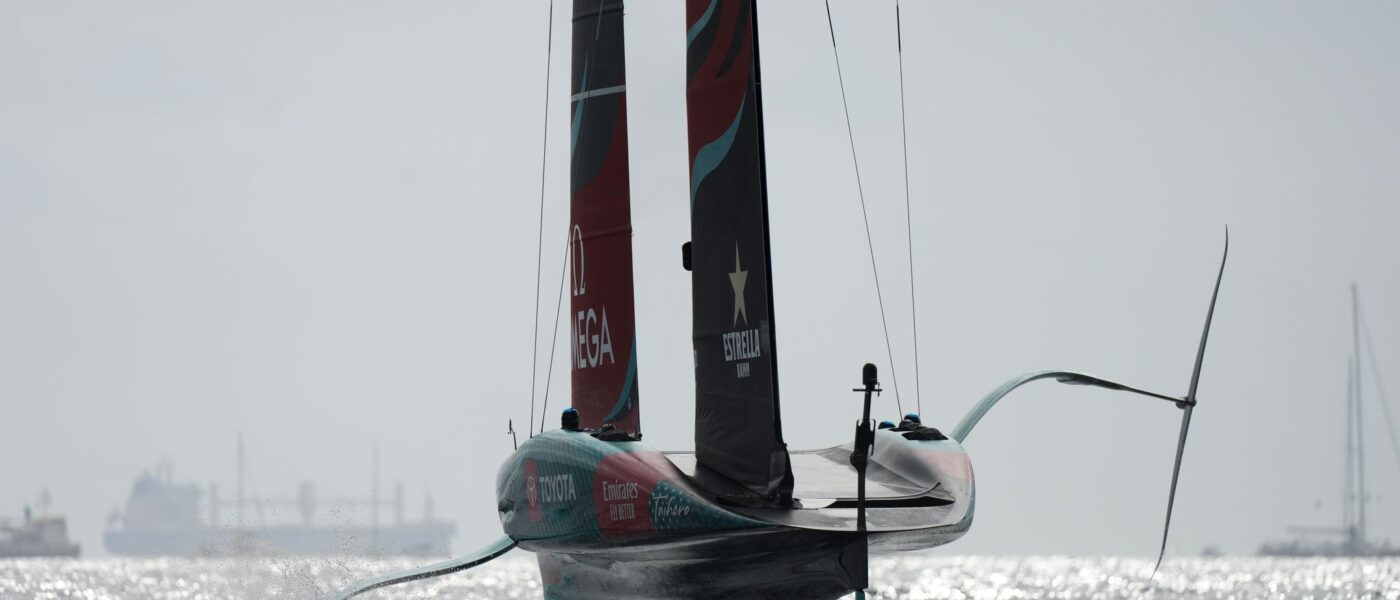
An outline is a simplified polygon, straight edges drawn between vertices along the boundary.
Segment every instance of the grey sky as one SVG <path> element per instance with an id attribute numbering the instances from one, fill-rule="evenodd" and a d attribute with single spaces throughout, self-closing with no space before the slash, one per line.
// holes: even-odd
<path id="1" fill-rule="evenodd" d="M 496 537 L 495 470 L 511 450 L 504 424 L 528 419 L 547 2 L 296 3 L 64 2 L 11 0 L 0 4 L 0 502 L 7 516 L 47 486 L 88 552 L 99 553 L 104 515 L 122 503 L 134 476 L 168 456 L 179 479 L 232 485 L 235 433 L 243 430 L 261 494 L 290 497 L 303 477 L 343 495 L 368 493 L 370 445 L 381 444 L 386 483 L 402 477 L 414 501 L 427 481 L 440 513 L 459 521 L 459 550 Z M 1395 200 L 1400 182 L 1400 5 L 1386 2 L 933 2 L 902 3 L 925 420 L 948 428 L 982 395 L 1019 371 L 1076 368 L 1171 393 L 1184 393 L 1224 231 L 1230 224 L 1232 248 L 1181 484 L 1172 549 L 1193 554 L 1210 542 L 1243 553 L 1292 524 L 1338 523 L 1349 282 L 1359 281 L 1386 381 L 1400 394 L 1400 211 Z M 819 2 L 760 2 L 780 372 L 787 440 L 796 449 L 846 442 L 859 407 L 851 392 L 864 361 L 887 365 L 824 12 Z M 1179 413 L 1170 407 L 1096 391 L 1041 383 L 996 408 L 967 441 L 979 481 L 974 529 L 947 553 L 1153 553 L 1158 535 Z M 682 3 L 632 2 L 626 17 L 642 413 L 647 442 L 663 449 L 690 448 L 693 417 L 688 278 L 677 249 L 687 238 Z M 837 0 L 833 8 L 905 409 L 914 403 L 893 3 Z M 541 356 L 547 355 L 567 207 L 567 11 L 555 6 Z M 1368 404 L 1374 535 L 1400 541 L 1400 472 L 1374 402 Z M 568 394 L 565 361 L 556 360 L 548 424 Z M 896 415 L 894 393 L 879 403 L 882 416 Z"/>

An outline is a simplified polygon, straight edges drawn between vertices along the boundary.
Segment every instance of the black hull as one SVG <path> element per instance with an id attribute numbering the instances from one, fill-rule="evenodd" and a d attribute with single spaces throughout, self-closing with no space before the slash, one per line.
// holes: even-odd
<path id="1" fill-rule="evenodd" d="M 717 533 L 709 536 L 665 538 L 630 544 L 602 543 L 597 544 L 553 543 L 543 540 L 520 545 L 537 554 L 546 599 L 576 600 L 756 598 L 824 600 L 843 597 L 868 586 L 865 569 L 866 555 L 931 548 L 954 541 L 967 532 L 973 518 L 970 510 L 964 521 L 945 527 L 865 534 L 780 527 Z"/>
<path id="2" fill-rule="evenodd" d="M 864 586 L 863 560 L 858 560 L 865 550 L 863 540 L 856 535 L 794 530 L 719 538 L 707 543 L 678 545 L 649 552 L 643 557 L 634 552 L 560 553 L 542 551 L 537 554 L 547 599 L 693 599 L 712 598 L 835 599 Z"/>

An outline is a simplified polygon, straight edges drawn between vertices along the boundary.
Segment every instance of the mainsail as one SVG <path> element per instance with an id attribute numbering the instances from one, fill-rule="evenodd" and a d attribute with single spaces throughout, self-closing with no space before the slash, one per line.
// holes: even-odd
<path id="1" fill-rule="evenodd" d="M 636 341 L 633 287 L 624 54 L 623 7 L 622 0 L 575 0 L 573 21 L 571 107 L 571 218 L 569 245 L 571 296 L 572 404 L 579 412 L 582 426 L 594 429 L 608 422 L 625 431 L 639 432 Z"/>
<path id="2" fill-rule="evenodd" d="M 745 486 L 773 502 L 784 503 L 791 499 L 792 473 L 781 430 L 776 367 L 759 76 L 756 13 L 752 0 L 687 0 L 687 91 L 692 239 L 693 326 L 696 378 L 696 450 L 699 463 Z"/>

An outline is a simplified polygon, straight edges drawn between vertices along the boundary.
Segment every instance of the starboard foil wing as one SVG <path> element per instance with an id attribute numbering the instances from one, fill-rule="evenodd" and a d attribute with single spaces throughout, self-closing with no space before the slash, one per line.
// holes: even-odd
<path id="1" fill-rule="evenodd" d="M 1085 385 L 1126 392 L 1172 402 L 1183 410 L 1175 454 L 1163 531 L 1158 557 L 1153 570 L 1154 577 L 1164 557 L 1186 441 L 1193 411 L 1197 403 L 1197 392 L 1214 311 L 1228 257 L 1229 239 L 1227 228 L 1222 256 L 1194 363 L 1192 375 L 1186 396 L 1179 398 L 1145 390 L 1082 373 L 1067 371 L 1046 371 L 1032 372 L 1015 377 L 991 392 L 969 411 L 950 434 L 951 438 L 962 443 L 985 414 L 1003 398 L 1022 385 L 1042 379 L 1054 379 L 1062 383 L 1074 385 Z"/>
<path id="2" fill-rule="evenodd" d="M 1197 403 L 1197 391 L 1209 335 L 1220 287 L 1228 257 L 1229 237 L 1227 228 L 1225 238 L 1225 242 L 1220 265 L 1200 340 L 1187 395 L 1184 401 L 1180 405 L 1183 410 L 1173 468 L 1161 543 L 1157 560 L 1153 570 L 1154 577 L 1161 564 L 1164 557 L 1169 534 L 1175 496 L 1188 432 L 1193 411 Z"/>

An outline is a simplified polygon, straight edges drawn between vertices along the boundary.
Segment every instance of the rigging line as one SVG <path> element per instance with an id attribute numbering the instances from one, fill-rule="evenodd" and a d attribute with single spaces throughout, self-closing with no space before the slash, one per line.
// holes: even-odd
<path id="1" fill-rule="evenodd" d="M 897 49 L 899 68 L 902 147 L 903 151 L 903 169 L 906 206 L 906 235 L 909 258 L 910 300 L 916 387 L 916 409 L 922 416 L 919 350 L 919 339 L 917 327 L 917 308 L 915 286 L 914 254 L 912 248 L 912 225 L 907 143 L 907 127 L 905 115 L 905 98 L 904 75 L 902 56 L 902 26 L 899 1 L 896 0 Z"/>
<path id="2" fill-rule="evenodd" d="M 1361 329 L 1366 343 L 1366 348 L 1371 366 L 1378 396 L 1386 418 L 1386 422 L 1392 446 L 1392 450 L 1397 461 L 1397 466 L 1400 466 L 1400 441 L 1397 437 L 1394 420 L 1380 375 L 1380 371 L 1370 332 L 1369 323 L 1364 312 L 1359 311 L 1363 325 Z"/>
<path id="3" fill-rule="evenodd" d="M 543 434 L 545 423 L 548 398 L 551 386 L 555 351 L 557 345 L 559 316 L 562 312 L 562 303 L 567 271 L 569 263 L 568 257 L 572 238 L 572 230 L 566 237 L 565 251 L 562 262 L 560 282 L 555 314 L 555 318 L 546 381 L 541 411 L 540 427 L 539 432 Z"/>
<path id="4" fill-rule="evenodd" d="M 555 352 L 557 345 L 559 316 L 562 312 L 562 302 L 568 264 L 569 252 L 572 240 L 572 227 L 566 236 L 564 257 L 561 268 L 560 289 L 556 306 L 554 327 L 552 337 L 550 357 L 547 369 L 546 383 L 541 410 L 540 428 L 538 432 L 543 433 L 546 419 L 547 402 L 551 385 Z M 595 17 L 596 21 L 593 43 L 595 48 L 600 37 L 603 12 L 603 8 L 606 0 L 600 0 Z M 585 96 L 578 99 L 580 112 L 576 118 L 583 119 L 582 111 L 586 108 L 588 98 Z M 579 155 L 575 151 L 571 158 L 572 165 L 576 167 Z M 581 86 L 587 86 L 586 79 L 581 82 Z M 572 172 L 570 186 L 572 195 Z M 588 52 L 593 52 L 591 47 Z"/>
<path id="5" fill-rule="evenodd" d="M 848 134 L 857 186 L 864 222 L 882 323 L 890 368 L 891 376 L 894 385 L 898 412 L 903 414 L 896 371 L 879 280 L 868 216 L 860 175 L 849 110 L 840 63 L 829 0 L 826 0 L 825 5 L 828 21 L 830 35 L 833 45 L 833 55 L 835 59 Z"/>
<path id="6" fill-rule="evenodd" d="M 606 0 L 599 0 L 599 4 L 596 13 L 597 24 L 595 26 L 595 35 L 594 40 L 595 46 L 600 37 L 601 26 L 603 15 L 603 9 L 606 3 Z"/>
<path id="7" fill-rule="evenodd" d="M 533 430 L 537 375 L 540 289 L 542 272 L 542 250 L 545 200 L 546 196 L 545 185 L 547 166 L 548 128 L 549 121 L 548 114 L 550 74 L 552 61 L 552 33 L 554 0 L 551 0 L 549 6 L 549 21 L 547 39 L 547 49 L 544 106 L 544 127 L 541 160 L 539 225 L 537 241 L 537 266 L 534 311 L 534 332 L 532 342 L 532 370 L 530 404 L 530 425 L 527 429 L 527 435 L 533 437 Z"/>

